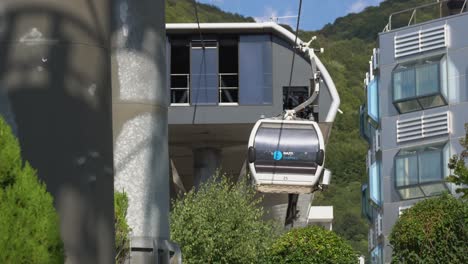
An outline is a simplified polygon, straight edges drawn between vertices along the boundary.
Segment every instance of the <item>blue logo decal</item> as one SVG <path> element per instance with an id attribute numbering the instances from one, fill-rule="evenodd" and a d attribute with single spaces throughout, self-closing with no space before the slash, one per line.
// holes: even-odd
<path id="1" fill-rule="evenodd" d="M 278 161 L 282 159 L 283 157 L 283 153 L 280 151 L 278 150 L 274 152 L 273 155 L 273 159 Z"/>

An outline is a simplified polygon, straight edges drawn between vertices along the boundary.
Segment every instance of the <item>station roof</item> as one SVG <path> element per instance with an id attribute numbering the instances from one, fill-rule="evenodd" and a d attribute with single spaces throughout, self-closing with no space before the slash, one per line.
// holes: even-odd
<path id="1" fill-rule="evenodd" d="M 293 46 L 295 39 L 295 34 L 291 32 L 285 28 L 276 23 L 272 22 L 263 22 L 261 23 L 200 23 L 200 29 L 202 33 L 207 34 L 242 34 L 269 33 L 281 38 L 286 41 Z M 168 34 L 183 34 L 198 33 L 198 23 L 167 23 L 166 26 L 166 30 Z M 298 37 L 297 44 L 302 44 L 303 42 Z"/>

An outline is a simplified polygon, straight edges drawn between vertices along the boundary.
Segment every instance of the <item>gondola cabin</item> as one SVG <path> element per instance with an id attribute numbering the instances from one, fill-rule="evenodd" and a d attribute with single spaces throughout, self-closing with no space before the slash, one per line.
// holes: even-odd
<path id="1" fill-rule="evenodd" d="M 323 135 L 316 122 L 307 120 L 260 119 L 255 125 L 251 133 L 249 140 L 248 158 L 250 171 L 258 191 L 265 192 L 306 193 L 311 193 L 313 188 L 317 185 L 323 170 L 325 155 L 325 148 Z"/>

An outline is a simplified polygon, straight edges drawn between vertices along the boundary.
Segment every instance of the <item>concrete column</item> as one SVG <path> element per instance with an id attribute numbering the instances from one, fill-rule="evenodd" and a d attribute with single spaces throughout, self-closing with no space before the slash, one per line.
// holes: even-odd
<path id="1" fill-rule="evenodd" d="M 115 154 L 114 160 L 116 171 L 115 188 L 127 192 L 129 198 L 128 221 L 133 231 L 132 248 L 142 248 L 144 251 L 132 252 L 131 263 L 154 263 L 153 254 L 158 252 L 153 243 L 169 239 L 169 173 L 167 113 L 168 109 L 168 97 L 166 63 L 165 8 L 165 0 L 115 0 L 113 22 L 112 49 L 112 89 L 114 142 Z"/>
<path id="2" fill-rule="evenodd" d="M 109 46 L 111 0 L 77 0 L 69 1 L 47 0 L 1 0 L 0 5 L 0 82 L 2 113 L 9 116 L 8 120 L 15 128 L 21 147 L 23 157 L 37 170 L 39 178 L 47 184 L 47 190 L 53 195 L 55 205 L 59 212 L 61 234 L 64 244 L 67 263 L 114 263 L 113 180 L 111 95 Z"/>
<path id="3" fill-rule="evenodd" d="M 269 212 L 265 217 L 265 220 L 274 220 L 283 225 L 284 225 L 286 217 L 288 206 L 288 194 L 280 193 L 282 194 L 272 193 L 260 193 L 264 198 L 261 205 Z"/>
<path id="4" fill-rule="evenodd" d="M 311 205 L 313 197 L 313 194 L 299 194 L 298 200 L 296 205 L 296 209 L 298 210 L 297 220 L 294 220 L 294 227 L 305 227 L 307 224 L 308 216 L 308 212 L 309 208 Z"/>
<path id="5" fill-rule="evenodd" d="M 197 187 L 202 183 L 205 182 L 215 174 L 217 169 L 220 169 L 221 161 L 221 150 L 214 148 L 198 148 L 193 150 L 194 164 L 194 186 Z"/>

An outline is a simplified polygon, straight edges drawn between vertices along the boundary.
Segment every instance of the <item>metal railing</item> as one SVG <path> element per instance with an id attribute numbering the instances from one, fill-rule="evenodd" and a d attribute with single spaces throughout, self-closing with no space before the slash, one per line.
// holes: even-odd
<path id="1" fill-rule="evenodd" d="M 422 5 L 412 8 L 392 13 L 389 17 L 388 23 L 383 30 L 383 32 L 387 32 L 391 30 L 412 25 L 451 15 L 450 13 L 444 13 L 444 7 L 450 0 L 438 0 L 437 2 Z M 460 10 L 460 14 L 467 11 L 468 5 L 468 0 L 465 0 Z M 401 24 L 394 25 L 395 22 L 399 23 Z"/>
<path id="2" fill-rule="evenodd" d="M 186 73 L 188 74 L 171 74 L 170 77 L 170 101 L 171 105 L 186 105 L 190 103 L 190 74 Z"/>
<path id="3" fill-rule="evenodd" d="M 228 105 L 237 105 L 238 103 L 238 98 L 239 82 L 238 73 L 219 73 L 218 77 L 219 81 L 218 83 L 219 91 L 219 101 L 218 99 L 219 104 Z"/>
<path id="4" fill-rule="evenodd" d="M 238 105 L 239 85 L 239 80 L 238 73 L 218 73 L 218 103 L 221 105 Z M 171 74 L 170 84 L 170 101 L 171 105 L 175 106 L 180 105 L 190 105 L 190 74 Z"/>

